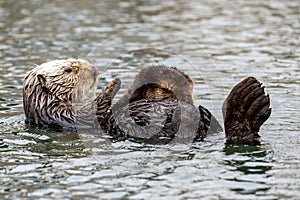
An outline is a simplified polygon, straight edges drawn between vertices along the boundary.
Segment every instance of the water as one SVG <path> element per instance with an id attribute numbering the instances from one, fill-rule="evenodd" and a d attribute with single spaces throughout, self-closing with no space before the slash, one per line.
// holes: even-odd
<path id="1" fill-rule="evenodd" d="M 0 199 L 184 199 L 300 199 L 300 194 L 299 123 L 300 69 L 300 34 L 299 1 L 199 1 L 92 1 L 16 1 L 0 0 L 0 152 Z M 101 69 L 98 91 L 102 90 L 106 83 L 116 77 L 122 78 L 122 87 L 117 99 L 126 91 L 136 73 L 143 67 L 153 64 L 163 64 L 177 66 L 192 77 L 196 85 L 194 94 L 197 104 L 201 104 L 209 108 L 222 123 L 221 105 L 232 86 L 246 76 L 255 76 L 266 85 L 266 89 L 270 94 L 273 111 L 270 118 L 261 128 L 262 146 L 225 146 L 224 133 L 210 135 L 202 144 L 181 144 L 175 143 L 163 146 L 146 145 L 129 142 L 110 143 L 103 137 L 88 133 L 64 134 L 25 127 L 22 106 L 22 77 L 37 64 L 56 59 L 61 59 L 71 57 L 86 58 Z"/>

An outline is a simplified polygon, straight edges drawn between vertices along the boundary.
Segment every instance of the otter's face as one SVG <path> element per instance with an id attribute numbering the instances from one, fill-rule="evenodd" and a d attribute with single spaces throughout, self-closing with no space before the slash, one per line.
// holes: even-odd
<path id="1" fill-rule="evenodd" d="M 86 98 L 90 90 L 91 89 L 96 86 L 98 74 L 98 69 L 86 61 L 81 59 L 70 59 L 66 60 L 55 60 L 41 65 L 35 68 L 34 70 L 39 81 L 44 89 L 53 95 L 60 99 L 66 99 L 72 102 L 79 102 Z"/>

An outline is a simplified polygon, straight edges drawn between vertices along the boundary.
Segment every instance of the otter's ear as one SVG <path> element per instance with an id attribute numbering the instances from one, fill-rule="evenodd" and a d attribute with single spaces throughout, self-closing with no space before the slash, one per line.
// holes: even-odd
<path id="1" fill-rule="evenodd" d="M 42 87 L 45 87 L 46 83 L 46 79 L 43 74 L 37 74 L 37 77 Z"/>

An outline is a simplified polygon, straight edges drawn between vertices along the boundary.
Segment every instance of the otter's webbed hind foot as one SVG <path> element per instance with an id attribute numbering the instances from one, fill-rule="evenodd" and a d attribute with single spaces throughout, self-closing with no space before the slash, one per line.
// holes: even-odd
<path id="1" fill-rule="evenodd" d="M 259 143 L 259 137 L 258 133 L 261 126 L 269 117 L 271 113 L 270 102 L 269 95 L 265 94 L 264 88 L 260 82 L 254 77 L 248 77 L 236 85 L 232 90 L 224 102 L 222 112 L 223 110 L 224 123 L 227 142 L 231 143 L 248 144 L 255 144 Z"/>

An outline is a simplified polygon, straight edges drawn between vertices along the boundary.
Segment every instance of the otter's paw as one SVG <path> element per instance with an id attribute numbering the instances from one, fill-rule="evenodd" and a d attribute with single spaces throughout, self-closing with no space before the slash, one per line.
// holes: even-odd
<path id="1" fill-rule="evenodd" d="M 207 109 L 200 105 L 199 104 L 199 109 L 200 115 L 198 127 L 196 135 L 193 141 L 194 142 L 203 141 L 203 140 L 205 137 L 210 125 L 212 115 L 211 114 Z"/>
<path id="2" fill-rule="evenodd" d="M 118 78 L 116 78 L 108 84 L 104 92 L 100 93 L 95 100 L 96 108 L 96 113 L 98 121 L 98 123 L 99 121 L 101 128 L 103 124 L 107 123 L 107 121 L 112 112 L 110 112 L 111 108 L 112 100 L 115 95 L 120 88 L 121 84 L 121 80 Z"/>
<path id="3" fill-rule="evenodd" d="M 96 101 L 99 103 L 100 103 L 105 100 L 107 101 L 107 100 L 111 101 L 115 95 L 119 90 L 121 85 L 121 80 L 118 78 L 114 79 L 113 81 L 109 82 L 104 91 L 105 92 L 100 93 L 95 100 Z"/>
<path id="4" fill-rule="evenodd" d="M 112 99 L 119 90 L 121 85 L 121 80 L 118 78 L 116 78 L 108 84 L 105 90 L 105 93 L 109 94 L 112 97 Z"/>
<path id="5" fill-rule="evenodd" d="M 269 117 L 271 113 L 270 102 L 269 95 L 265 94 L 264 88 L 260 82 L 254 77 L 248 77 L 236 85 L 232 90 L 224 102 L 223 107 L 223 112 L 225 131 L 227 140 L 240 143 L 251 143 L 259 138 L 258 132 L 261 126 Z"/>

